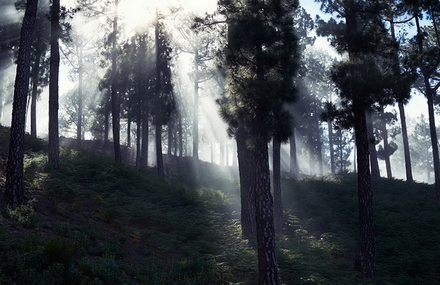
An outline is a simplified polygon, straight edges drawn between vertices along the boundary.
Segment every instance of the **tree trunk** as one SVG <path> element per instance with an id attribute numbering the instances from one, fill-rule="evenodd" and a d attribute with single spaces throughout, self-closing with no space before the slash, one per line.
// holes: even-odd
<path id="1" fill-rule="evenodd" d="M 183 140 L 183 136 L 182 119 L 180 115 L 179 117 L 179 156 L 182 157 L 183 157 L 183 144 L 184 144 Z"/>
<path id="2" fill-rule="evenodd" d="M 335 165 L 334 152 L 333 139 L 333 135 L 332 122 L 330 121 L 327 122 L 328 128 L 329 147 L 330 157 L 330 162 L 331 174 L 334 175 L 335 175 Z"/>
<path id="3" fill-rule="evenodd" d="M 146 102 L 144 102 L 143 106 L 145 107 L 142 112 L 142 118 L 141 122 L 142 126 L 141 125 L 142 133 L 142 137 L 141 142 L 142 140 L 141 153 L 140 166 L 143 167 L 148 167 L 149 147 L 149 130 L 148 109 L 148 105 L 150 105 Z"/>
<path id="4" fill-rule="evenodd" d="M 59 124 L 58 120 L 59 98 L 59 64 L 60 62 L 59 45 L 58 41 L 60 33 L 59 19 L 60 9 L 60 0 L 53 0 L 51 14 L 51 38 L 50 67 L 49 99 L 49 126 L 48 159 L 48 163 L 55 169 L 59 169 Z"/>
<path id="5" fill-rule="evenodd" d="M 117 55 L 116 51 L 117 47 L 117 35 L 118 15 L 117 13 L 119 0 L 115 0 L 115 12 L 113 20 L 113 27 L 112 50 L 112 68 L 111 91 L 111 101 L 112 123 L 113 138 L 114 152 L 115 162 L 119 163 L 123 162 L 122 161 L 120 146 L 120 110 L 118 94 L 117 89 L 117 78 L 116 74 L 117 64 Z"/>
<path id="6" fill-rule="evenodd" d="M 295 130 L 293 127 L 292 132 L 292 134 L 289 139 L 290 151 L 290 172 L 291 174 L 294 178 L 298 178 L 299 176 L 299 170 L 297 160 L 296 141 L 295 134 Z"/>
<path id="7" fill-rule="evenodd" d="M 253 165 L 255 168 L 255 205 L 257 232 L 258 261 L 259 273 L 259 284 L 269 285 L 270 284 L 278 284 L 278 276 L 276 256 L 275 234 L 274 227 L 273 198 L 270 189 L 270 175 L 268 157 L 268 147 L 266 141 L 265 134 L 257 134 L 256 136 L 258 140 L 252 151 L 253 161 Z"/>
<path id="8" fill-rule="evenodd" d="M 379 178 L 380 176 L 380 172 L 377 155 L 375 143 L 374 131 L 373 127 L 372 114 L 370 111 L 367 111 L 366 114 L 367 129 L 368 135 L 369 151 L 371 167 L 371 177 L 375 178 Z"/>
<path id="9" fill-rule="evenodd" d="M 434 105 L 433 98 L 434 94 L 429 84 L 429 80 L 425 76 L 425 82 L 427 97 L 428 108 L 429 120 L 429 125 L 431 140 L 432 153 L 433 157 L 434 177 L 436 193 L 438 198 L 440 198 L 440 166 L 439 153 L 437 135 L 435 121 Z"/>
<path id="10" fill-rule="evenodd" d="M 281 149 L 281 141 L 274 136 L 273 141 L 273 182 L 274 214 L 274 223 L 275 233 L 282 234 L 283 228 L 283 212 L 282 202 L 281 179 L 281 155 L 280 157 Z"/>
<path id="11" fill-rule="evenodd" d="M 157 172 L 158 176 L 163 177 L 165 176 L 163 159 L 162 148 L 162 126 L 160 118 L 160 114 L 157 114 L 156 115 L 155 135 L 156 153 L 156 158 Z M 160 113 L 160 111 L 156 112 Z"/>
<path id="12" fill-rule="evenodd" d="M 173 137 L 173 132 L 172 123 L 171 120 L 168 124 L 168 143 L 167 154 L 171 156 L 172 154 Z"/>
<path id="13" fill-rule="evenodd" d="M 250 152 L 246 145 L 247 134 L 243 128 L 239 128 L 236 133 L 237 153 L 239 171 L 240 185 L 241 207 L 241 224 L 243 237 L 247 239 L 254 237 L 256 234 L 255 205 L 254 200 L 254 191 L 255 187 L 251 184 L 254 182 L 254 173 L 255 169 L 251 163 L 252 158 L 251 157 Z"/>
<path id="14" fill-rule="evenodd" d="M 199 158 L 198 151 L 199 135 L 198 124 L 199 102 L 199 76 L 198 72 L 199 64 L 199 58 L 198 49 L 196 49 L 194 55 L 194 63 L 195 65 L 194 70 L 195 74 L 194 79 L 194 99 L 193 114 L 194 118 L 193 119 L 193 157 L 198 160 Z"/>
<path id="15" fill-rule="evenodd" d="M 401 124 L 402 131 L 402 135 L 404 151 L 405 164 L 406 176 L 407 181 L 412 182 L 413 182 L 412 168 L 411 164 L 411 160 L 409 146 L 408 136 L 407 129 L 405 112 L 404 105 L 402 102 L 398 102 L 399 111 Z"/>
<path id="16" fill-rule="evenodd" d="M 317 143 L 317 150 L 316 148 L 318 162 L 319 174 L 321 176 L 323 176 L 323 171 L 324 173 L 323 167 L 322 150 L 321 133 L 318 127 L 318 131 L 319 131 L 316 143 Z"/>
<path id="17" fill-rule="evenodd" d="M 83 47 L 81 43 L 81 45 L 78 49 L 77 47 L 78 61 L 78 94 L 78 104 L 77 125 L 77 145 L 78 149 L 81 149 L 82 145 L 82 136 L 83 114 L 83 75 L 84 71 L 83 56 Z"/>
<path id="18" fill-rule="evenodd" d="M 438 198 L 440 198 L 440 164 L 438 144 L 435 122 L 434 103 L 434 95 L 436 94 L 436 90 L 432 89 L 431 86 L 430 81 L 432 73 L 428 70 L 435 70 L 431 65 L 428 69 L 423 62 L 420 62 L 420 66 L 421 72 L 423 76 L 425 88 L 425 94 L 427 98 L 429 126 L 430 130 L 432 151 L 433 159 L 434 175 L 435 187 L 436 193 Z M 422 32 L 419 21 L 418 15 L 418 11 L 415 11 L 415 20 L 418 34 L 421 34 Z M 418 42 L 419 54 L 422 55 L 424 51 L 423 52 L 423 47 L 422 36 L 418 37 Z M 437 61 L 437 66 L 439 64 Z"/>
<path id="19" fill-rule="evenodd" d="M 380 110 L 381 118 L 381 124 L 383 139 L 385 158 L 384 157 L 386 168 L 387 176 L 388 180 L 392 178 L 392 174 L 390 158 L 391 154 L 389 152 L 390 147 L 388 141 L 388 133 L 386 125 L 385 116 L 384 110 L 382 109 Z"/>
<path id="20" fill-rule="evenodd" d="M 34 65 L 32 71 L 32 84 L 31 105 L 31 136 L 36 137 L 37 137 L 37 118 L 36 114 L 37 110 L 36 110 L 38 91 L 38 87 L 40 68 L 40 63 L 42 55 L 42 52 L 40 48 L 40 45 L 37 45 L 35 52 L 35 60 Z"/>
<path id="21" fill-rule="evenodd" d="M 127 142 L 126 143 L 127 147 L 131 147 L 131 130 L 132 120 L 130 114 L 127 119 L 127 139 L 126 137 Z"/>
<path id="22" fill-rule="evenodd" d="M 24 197 L 23 172 L 24 142 L 26 109 L 26 105 L 29 86 L 30 67 L 31 55 L 31 49 L 33 37 L 33 30 L 35 25 L 38 0 L 27 0 L 26 9 L 21 28 L 16 76 L 14 90 L 13 109 L 12 114 L 9 149 L 6 173 L 5 194 L 5 202 L 13 208 L 23 203 Z"/>
<path id="23" fill-rule="evenodd" d="M 136 169 L 140 169 L 141 165 L 141 134 L 142 136 L 141 119 L 140 110 L 141 108 L 139 104 L 138 105 L 138 109 L 136 129 Z"/>
<path id="24" fill-rule="evenodd" d="M 372 200 L 373 196 L 372 192 L 371 179 L 369 164 L 369 148 L 366 118 L 366 113 L 363 106 L 357 102 L 353 103 L 355 126 L 355 130 L 357 153 L 358 177 L 358 201 L 360 230 L 360 235 L 359 264 L 363 274 L 368 278 L 373 278 L 375 273 L 375 251 L 373 225 L 373 215 Z"/>

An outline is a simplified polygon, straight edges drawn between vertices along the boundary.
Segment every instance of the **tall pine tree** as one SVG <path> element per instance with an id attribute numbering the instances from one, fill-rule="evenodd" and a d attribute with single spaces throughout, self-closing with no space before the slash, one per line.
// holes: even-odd
<path id="1" fill-rule="evenodd" d="M 222 106 L 222 116 L 232 129 L 244 131 L 246 135 L 244 143 L 246 149 L 249 153 L 254 171 L 251 189 L 240 189 L 251 192 L 248 196 L 254 198 L 258 252 L 259 276 L 259 284 L 278 284 L 278 277 L 275 250 L 275 244 L 273 200 L 270 189 L 270 176 L 268 156 L 268 143 L 271 138 L 276 120 L 276 115 L 284 109 L 284 104 L 292 100 L 294 94 L 293 77 L 297 68 L 297 38 L 293 31 L 293 21 L 290 13 L 296 8 L 298 3 L 294 1 L 273 0 L 269 1 L 251 0 L 240 2 L 224 0 L 219 3 L 226 17 L 228 29 L 227 36 L 226 58 L 227 92 L 226 101 Z M 239 159 L 239 165 L 244 162 Z"/>

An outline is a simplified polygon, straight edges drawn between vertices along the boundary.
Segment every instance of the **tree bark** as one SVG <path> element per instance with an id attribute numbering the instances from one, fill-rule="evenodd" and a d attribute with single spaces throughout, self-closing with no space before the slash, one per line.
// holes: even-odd
<path id="1" fill-rule="evenodd" d="M 60 27 L 59 23 L 60 9 L 60 0 L 53 0 L 51 14 L 51 32 L 50 71 L 49 94 L 49 122 L 48 163 L 55 169 L 59 169 L 59 123 L 58 119 L 59 101 L 59 65 L 60 61 L 59 46 Z"/>
<path id="2" fill-rule="evenodd" d="M 5 194 L 5 202 L 13 208 L 23 203 L 24 197 L 23 172 L 24 142 L 25 127 L 26 107 L 26 99 L 28 94 L 30 70 L 31 52 L 31 48 L 33 37 L 33 31 L 36 19 L 38 0 L 27 0 L 25 13 L 21 29 L 19 46 L 19 50 L 17 62 L 17 69 L 14 90 L 14 94 L 12 115 L 10 137 L 9 149 L 6 173 Z"/>
<path id="3" fill-rule="evenodd" d="M 252 159 L 251 154 L 246 145 L 247 134 L 243 128 L 239 128 L 236 133 L 237 153 L 239 171 L 240 185 L 241 207 L 241 220 L 242 234 L 244 238 L 248 239 L 256 236 L 256 228 L 254 195 L 254 191 L 255 187 L 251 184 L 254 182 L 254 167 L 251 163 Z"/>
<path id="4" fill-rule="evenodd" d="M 253 159 L 255 170 L 255 202 L 257 233 L 258 259 L 259 275 L 259 284 L 269 285 L 270 284 L 278 284 L 278 276 L 276 256 L 275 233 L 274 227 L 273 198 L 270 189 L 270 175 L 268 159 L 268 148 L 264 134 L 256 135 L 259 139 L 252 152 Z"/>
<path id="5" fill-rule="evenodd" d="M 375 274 L 375 251 L 373 225 L 373 211 L 372 202 L 373 196 L 371 184 L 371 178 L 369 164 L 369 147 L 367 130 L 366 113 L 364 107 L 354 99 L 353 108 L 354 108 L 355 132 L 357 152 L 358 178 L 358 201 L 360 229 L 360 235 L 359 264 L 363 274 L 368 278 L 373 278 Z"/>

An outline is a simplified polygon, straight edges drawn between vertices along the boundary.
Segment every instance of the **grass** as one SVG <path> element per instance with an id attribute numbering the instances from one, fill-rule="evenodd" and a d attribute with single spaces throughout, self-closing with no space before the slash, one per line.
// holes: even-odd
<path id="1" fill-rule="evenodd" d="M 139 172 L 88 153 L 67 149 L 61 150 L 61 170 L 55 171 L 47 167 L 43 141 L 33 141 L 33 147 L 26 152 L 25 165 L 26 194 L 31 200 L 20 208 L 12 209 L 0 204 L 0 284 L 256 284 L 257 262 L 255 247 L 240 237 L 238 187 L 236 176 L 224 175 L 213 165 L 203 163 L 197 172 L 181 173 L 169 171 L 167 179 L 158 179 L 150 168 Z M 358 234 L 356 175 L 346 175 L 338 177 L 295 181 L 287 178 L 283 180 L 285 234 L 277 237 L 279 270 L 282 284 L 440 284 L 440 234 L 440 211 L 432 185 L 412 183 L 396 180 L 380 179 L 373 181 L 375 226 L 377 257 L 377 277 L 373 280 L 364 280 L 354 266 Z M 7 141 L 0 133 L 0 142 Z"/>

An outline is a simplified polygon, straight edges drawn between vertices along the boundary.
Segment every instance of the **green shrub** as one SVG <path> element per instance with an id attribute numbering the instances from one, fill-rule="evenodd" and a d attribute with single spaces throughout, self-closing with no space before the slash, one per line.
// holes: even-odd
<path id="1" fill-rule="evenodd" d="M 34 228 L 37 222 L 37 215 L 34 209 L 31 205 L 27 204 L 21 204 L 21 205 L 14 208 L 7 206 L 6 211 L 6 215 L 10 218 L 15 220 L 16 221 L 21 225 L 26 228 Z"/>

